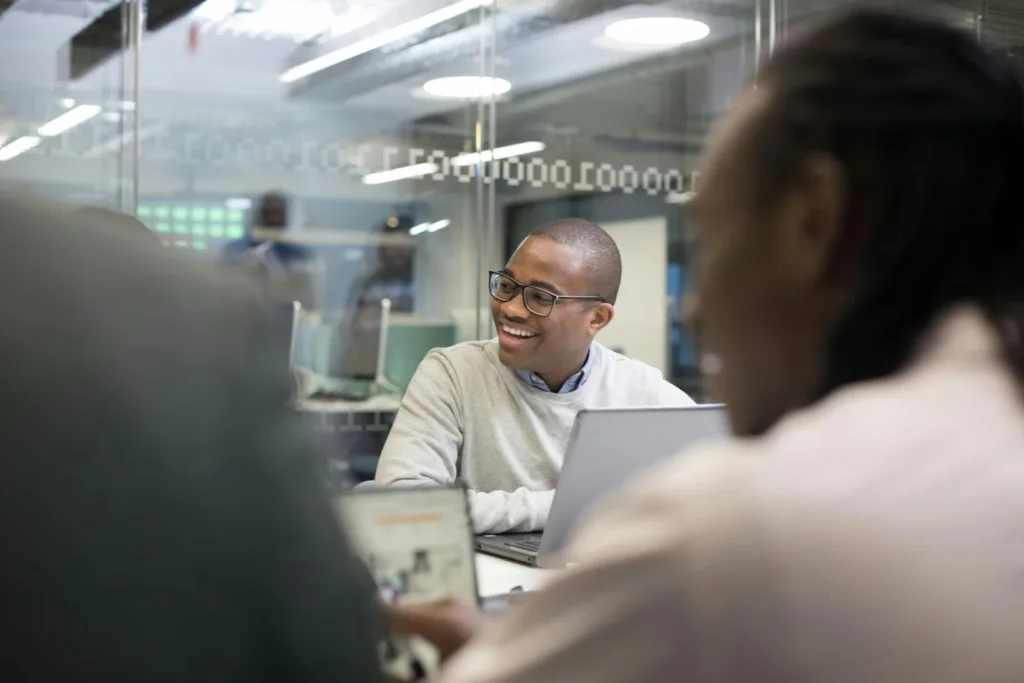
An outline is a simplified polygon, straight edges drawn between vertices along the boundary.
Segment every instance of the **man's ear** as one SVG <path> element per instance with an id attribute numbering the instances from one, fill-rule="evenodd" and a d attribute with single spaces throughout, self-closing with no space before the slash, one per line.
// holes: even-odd
<path id="1" fill-rule="evenodd" d="M 790 187 L 779 208 L 778 223 L 783 233 L 781 241 L 787 270 L 800 283 L 810 286 L 818 285 L 830 279 L 836 264 L 837 251 L 844 240 L 843 231 L 846 227 L 843 214 L 846 200 L 846 174 L 838 160 L 827 154 L 815 154 L 806 159 L 795 181 Z"/>
<path id="2" fill-rule="evenodd" d="M 612 320 L 614 316 L 614 308 L 612 304 L 603 302 L 595 306 L 591 313 L 590 328 L 594 335 L 608 325 Z"/>

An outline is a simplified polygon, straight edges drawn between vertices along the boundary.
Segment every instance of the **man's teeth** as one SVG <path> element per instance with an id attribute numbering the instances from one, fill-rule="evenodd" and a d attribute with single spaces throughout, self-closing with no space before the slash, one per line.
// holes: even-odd
<path id="1" fill-rule="evenodd" d="M 535 334 L 528 331 L 510 327 L 506 325 L 502 325 L 502 330 L 506 333 L 513 336 L 523 338 L 529 338 L 535 336 Z"/>

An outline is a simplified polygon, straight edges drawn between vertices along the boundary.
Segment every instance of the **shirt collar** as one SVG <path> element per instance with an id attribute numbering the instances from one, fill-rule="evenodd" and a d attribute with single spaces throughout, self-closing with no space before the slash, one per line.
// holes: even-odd
<path id="1" fill-rule="evenodd" d="M 514 370 L 515 373 L 522 381 L 536 389 L 550 393 L 571 393 L 581 388 L 588 378 L 593 365 L 595 355 L 593 346 L 591 346 L 586 359 L 582 367 L 567 379 L 558 392 L 552 392 L 546 383 L 540 376 L 533 372 L 518 370 Z"/>

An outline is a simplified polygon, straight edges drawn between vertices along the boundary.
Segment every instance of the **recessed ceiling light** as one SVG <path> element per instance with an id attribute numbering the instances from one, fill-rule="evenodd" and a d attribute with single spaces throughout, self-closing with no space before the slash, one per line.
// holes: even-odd
<path id="1" fill-rule="evenodd" d="M 477 99 L 505 94 L 511 90 L 511 84 L 506 80 L 498 78 L 471 76 L 459 76 L 434 79 L 427 82 L 423 85 L 423 90 L 429 95 L 436 97 L 458 99 Z"/>
<path id="2" fill-rule="evenodd" d="M 665 47 L 679 45 L 700 40 L 708 36 L 710 32 L 709 26 L 703 22 L 679 17 L 643 17 L 617 21 L 607 26 L 604 33 L 608 38 L 622 43 Z"/>

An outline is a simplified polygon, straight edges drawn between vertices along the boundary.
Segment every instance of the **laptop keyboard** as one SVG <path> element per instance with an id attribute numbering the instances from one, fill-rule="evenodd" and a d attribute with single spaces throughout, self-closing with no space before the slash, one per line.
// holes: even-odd
<path id="1" fill-rule="evenodd" d="M 540 539 L 525 539 L 506 543 L 506 546 L 535 553 L 539 551 L 540 543 Z"/>

